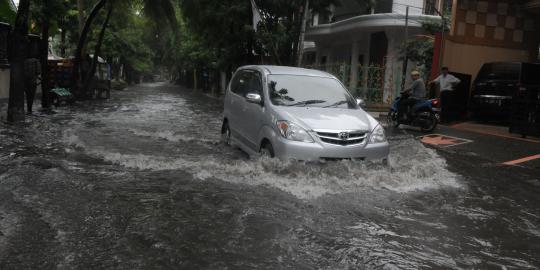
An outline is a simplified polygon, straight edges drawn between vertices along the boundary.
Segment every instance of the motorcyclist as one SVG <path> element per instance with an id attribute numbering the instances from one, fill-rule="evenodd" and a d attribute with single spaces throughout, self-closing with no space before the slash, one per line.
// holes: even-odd
<path id="1" fill-rule="evenodd" d="M 426 89 L 425 84 L 421 76 L 420 72 L 415 70 L 411 72 L 412 83 L 410 88 L 402 92 L 401 93 L 401 99 L 398 104 L 398 115 L 399 119 L 407 121 L 411 117 L 410 114 L 411 108 L 419 101 L 425 99 L 426 93 Z"/>

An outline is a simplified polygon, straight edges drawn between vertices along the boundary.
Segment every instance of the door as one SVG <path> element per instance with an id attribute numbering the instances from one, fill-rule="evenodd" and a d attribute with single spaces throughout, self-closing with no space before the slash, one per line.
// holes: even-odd
<path id="1" fill-rule="evenodd" d="M 244 143 L 245 139 L 241 131 L 241 124 L 243 120 L 243 113 L 245 102 L 244 94 L 246 86 L 248 81 L 246 77 L 246 71 L 239 71 L 233 78 L 231 82 L 230 90 L 228 94 L 227 103 L 228 113 L 229 127 L 233 136 L 234 137 Z"/>
<path id="2" fill-rule="evenodd" d="M 241 129 L 246 138 L 247 142 L 246 144 L 256 152 L 259 150 L 259 134 L 264 122 L 264 114 L 265 112 L 264 103 L 260 104 L 245 102 L 244 103 L 242 114 Z M 263 101 L 264 101 L 262 78 L 260 73 L 256 71 L 247 71 L 245 77 L 248 83 L 247 82 L 244 95 L 245 97 L 248 93 L 260 95 Z"/>

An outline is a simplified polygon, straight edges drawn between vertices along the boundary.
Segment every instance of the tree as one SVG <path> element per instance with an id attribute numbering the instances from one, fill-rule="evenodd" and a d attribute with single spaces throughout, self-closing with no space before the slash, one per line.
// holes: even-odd
<path id="1" fill-rule="evenodd" d="M 24 63 L 27 57 L 28 42 L 27 37 L 29 16 L 30 0 L 20 0 L 13 30 L 12 37 L 12 48 L 18 48 L 13 50 L 11 59 L 10 60 L 11 65 L 10 80 L 10 92 L 8 108 L 8 121 L 13 122 L 24 120 L 24 92 L 26 85 L 25 78 Z"/>
<path id="2" fill-rule="evenodd" d="M 434 37 L 435 33 L 440 32 L 443 26 L 441 20 L 425 19 L 427 20 L 422 21 L 422 29 L 429 35 L 422 35 L 411 38 L 407 40 L 401 45 L 400 50 L 400 60 L 408 59 L 409 60 L 417 63 L 417 65 L 423 66 L 426 74 L 432 69 L 432 65 L 434 50 Z M 445 23 L 445 31 L 449 31 L 449 26 Z"/>
<path id="3" fill-rule="evenodd" d="M 187 27 L 192 35 L 196 35 L 208 50 L 215 51 L 218 57 L 218 66 L 225 69 L 259 61 L 259 59 L 267 55 L 271 56 L 273 63 L 287 65 L 291 65 L 295 63 L 301 26 L 301 21 L 305 0 L 285 0 L 265 1 L 259 0 L 255 1 L 261 11 L 262 19 L 258 26 L 258 31 L 254 31 L 252 27 L 252 13 L 250 1 L 244 0 L 226 0 L 222 1 L 208 0 L 180 0 L 181 8 Z M 312 10 L 323 13 L 328 12 L 329 4 L 338 4 L 338 0 L 311 0 L 310 5 Z"/>
<path id="4" fill-rule="evenodd" d="M 15 20 L 16 14 L 16 10 L 14 6 L 12 4 L 11 0 L 0 0 L 0 21 L 5 22 L 11 23 Z"/>
<path id="5" fill-rule="evenodd" d="M 95 5 L 87 18 L 81 31 L 77 47 L 74 61 L 73 76 L 73 84 L 74 88 L 79 89 L 83 88 L 77 83 L 87 80 L 81 76 L 84 74 L 84 70 L 80 67 L 82 66 L 83 53 L 84 47 L 87 41 L 88 34 L 93 21 L 94 21 L 97 16 L 99 12 L 106 4 L 107 0 L 99 0 Z M 85 95 L 86 93 L 82 93 L 78 93 L 80 97 L 80 95 Z M 96 54 L 94 57 L 98 57 Z"/>
<path id="6" fill-rule="evenodd" d="M 99 0 L 94 7 L 85 21 L 83 29 L 80 36 L 74 61 L 74 86 L 79 89 L 81 88 L 76 82 L 83 82 L 87 83 L 89 81 L 87 77 L 82 77 L 85 73 L 81 61 L 83 57 L 82 53 L 88 41 L 88 34 L 91 28 L 93 22 L 96 18 L 98 14 L 103 8 L 107 2 L 110 2 L 112 8 L 116 4 L 122 3 L 122 0 Z M 176 27 L 176 21 L 174 5 L 172 4 L 171 0 L 159 0 L 157 6 L 155 0 L 141 0 L 144 7 L 145 15 L 146 15 L 157 21 L 162 21 L 165 17 L 174 28 Z M 94 55 L 94 62 L 97 59 L 98 55 Z M 101 46 L 101 39 L 96 46 Z M 85 89 L 88 86 L 84 85 L 81 89 Z"/>
<path id="7" fill-rule="evenodd" d="M 101 29 L 96 46 L 95 47 L 94 56 L 91 64 L 90 69 L 86 75 L 83 87 L 83 93 L 87 93 L 90 85 L 90 81 L 91 81 L 96 70 L 97 61 L 100 54 L 103 40 L 106 28 L 107 28 L 110 18 L 111 14 L 113 10 L 112 4 L 109 4 L 109 6 L 107 14 L 105 20 L 102 25 Z"/>

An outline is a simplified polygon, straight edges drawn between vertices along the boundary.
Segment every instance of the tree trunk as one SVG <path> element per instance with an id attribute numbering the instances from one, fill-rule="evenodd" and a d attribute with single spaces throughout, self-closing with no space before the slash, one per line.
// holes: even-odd
<path id="1" fill-rule="evenodd" d="M 42 100 L 41 104 L 43 109 L 50 109 L 49 90 L 50 90 L 48 72 L 48 65 L 49 31 L 50 26 L 49 21 L 44 15 L 41 22 L 42 24 L 42 38 L 40 52 L 41 59 L 40 60 L 41 64 L 42 78 L 41 82 L 42 94 Z M 48 3 L 48 0 L 44 0 L 45 7 Z"/>
<path id="2" fill-rule="evenodd" d="M 12 48 L 18 48 L 13 50 L 11 60 L 10 85 L 8 111 L 8 121 L 13 122 L 24 120 L 24 93 L 26 85 L 25 77 L 24 64 L 27 57 L 28 49 L 28 41 L 27 37 L 28 31 L 28 25 L 30 0 L 20 0 L 13 32 L 12 41 Z"/>
<path id="3" fill-rule="evenodd" d="M 103 22 L 97 42 L 95 48 L 94 55 L 90 69 L 86 75 L 84 79 L 83 92 L 85 95 L 88 91 L 88 89 L 96 71 L 96 68 L 103 41 L 105 31 L 108 25 L 108 24 L 113 8 L 112 4 L 110 4 L 108 10 L 105 21 Z"/>
<path id="4" fill-rule="evenodd" d="M 79 39 L 75 55 L 73 70 L 72 87 L 75 89 L 80 89 L 79 84 L 81 80 L 82 71 L 80 67 L 81 67 L 82 53 L 87 40 L 88 35 L 90 31 L 91 24 L 96 17 L 99 12 L 104 6 L 108 0 L 100 0 L 93 8 L 91 12 L 85 22 L 79 38 Z"/>
<path id="5" fill-rule="evenodd" d="M 83 35 L 82 34 L 84 26 L 85 21 L 84 20 L 84 0 L 77 0 L 78 17 L 79 31 L 79 37 Z"/>

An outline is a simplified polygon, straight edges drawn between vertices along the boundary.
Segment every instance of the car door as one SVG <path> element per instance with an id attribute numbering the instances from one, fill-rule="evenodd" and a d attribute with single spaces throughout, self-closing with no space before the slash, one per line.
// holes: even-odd
<path id="1" fill-rule="evenodd" d="M 245 104 L 246 102 L 244 96 L 245 89 L 249 81 L 249 78 L 246 78 L 246 71 L 240 71 L 236 73 L 231 82 L 230 88 L 227 99 L 228 115 L 229 127 L 233 136 L 242 143 L 246 143 L 247 141 L 245 136 L 242 131 L 242 124 L 244 115 L 243 111 L 245 108 Z"/>
<path id="2" fill-rule="evenodd" d="M 247 145 L 255 151 L 259 151 L 259 134 L 262 127 L 265 110 L 264 103 L 259 104 L 247 102 L 244 102 L 243 105 L 241 126 L 242 133 L 246 135 Z M 244 97 L 248 94 L 259 94 L 264 102 L 262 76 L 259 71 L 250 71 L 245 72 L 245 77 L 248 82 L 244 91 Z"/>

